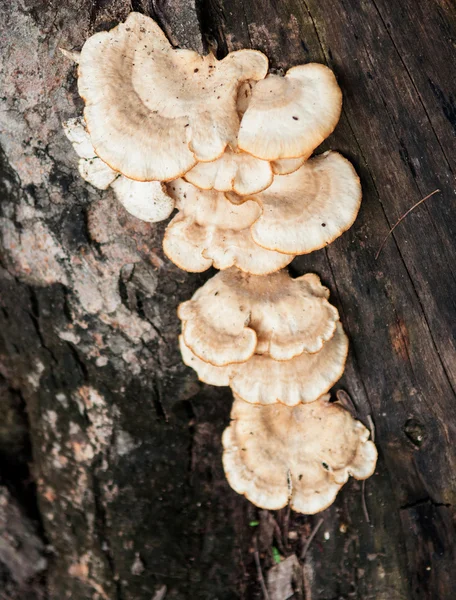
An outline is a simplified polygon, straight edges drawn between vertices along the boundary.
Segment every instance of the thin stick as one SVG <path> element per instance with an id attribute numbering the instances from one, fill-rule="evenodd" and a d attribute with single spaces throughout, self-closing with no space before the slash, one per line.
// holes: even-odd
<path id="1" fill-rule="evenodd" d="M 368 524 L 370 524 L 370 518 L 368 510 L 366 501 L 365 488 L 365 480 L 363 480 L 362 483 L 362 488 L 361 492 L 362 500 L 362 507 L 365 519 Z"/>
<path id="2" fill-rule="evenodd" d="M 418 202 L 410 208 L 407 212 L 403 214 L 390 230 L 384 239 L 378 251 L 375 256 L 375 260 L 377 260 L 388 238 L 405 217 L 409 214 L 417 207 L 431 197 L 442 190 L 436 189 Z"/>
<path id="3" fill-rule="evenodd" d="M 282 531 L 279 525 L 274 517 L 270 517 L 272 518 L 275 536 L 278 548 L 281 553 L 282 554 L 286 554 L 285 549 L 285 548 L 282 543 Z"/>
<path id="4" fill-rule="evenodd" d="M 375 427 L 371 414 L 367 415 L 367 420 L 369 424 L 371 435 L 372 442 L 375 442 Z"/>
<path id="5" fill-rule="evenodd" d="M 312 592 L 311 588 L 310 579 L 307 573 L 307 569 L 311 569 L 309 564 L 308 563 L 304 563 L 302 567 L 302 574 L 305 600 L 312 600 Z"/>
<path id="6" fill-rule="evenodd" d="M 167 592 L 167 587 L 166 585 L 162 585 L 155 593 L 152 599 L 153 600 L 164 600 L 165 597 Z"/>
<path id="7" fill-rule="evenodd" d="M 283 527 L 283 541 L 285 548 L 287 548 L 289 544 L 288 536 L 289 530 L 289 523 L 290 513 L 291 507 L 290 509 L 290 504 L 288 504 L 285 510 L 286 510 Z"/>
<path id="8" fill-rule="evenodd" d="M 316 534 L 323 523 L 324 521 L 322 517 L 318 522 L 315 527 L 306 541 L 306 542 L 301 553 L 301 560 L 304 560 L 310 545 Z"/>
<path id="9" fill-rule="evenodd" d="M 263 595 L 265 600 L 270 600 L 270 598 L 265 582 L 262 571 L 261 566 L 256 537 L 255 539 L 255 548 L 254 557 L 257 570 L 258 577 L 258 581 L 259 581 L 262 589 Z"/>

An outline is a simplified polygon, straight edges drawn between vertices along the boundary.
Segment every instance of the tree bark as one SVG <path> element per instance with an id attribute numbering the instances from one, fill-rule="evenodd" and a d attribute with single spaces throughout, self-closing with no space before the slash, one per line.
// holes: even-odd
<path id="1" fill-rule="evenodd" d="M 314 599 L 405 600 L 455 598 L 456 412 L 456 340 L 455 319 L 456 209 L 454 184 L 456 112 L 455 66 L 456 8 L 449 0 L 150 0 L 57 0 L 1 1 L 0 194 L 0 526 L 3 539 L 12 514 L 20 523 L 8 535 L 30 541 L 23 551 L 0 545 L 0 597 L 59 600 L 155 600 L 262 598 L 261 574 L 273 600 L 289 597 Z M 346 373 L 335 389 L 348 390 L 362 422 L 374 428 L 380 458 L 376 474 L 364 485 L 350 480 L 331 507 L 315 517 L 259 510 L 229 489 L 221 464 L 221 433 L 228 422 L 232 399 L 229 390 L 202 385 L 179 358 L 177 309 L 213 272 L 196 275 L 182 272 L 165 258 L 160 247 L 165 224 L 147 225 L 128 215 L 108 191 L 100 193 L 78 177 L 76 156 L 62 132 L 61 121 L 82 114 L 75 68 L 57 49 L 79 50 L 85 38 L 124 19 L 132 8 L 156 18 L 174 44 L 202 51 L 213 48 L 220 57 L 232 50 L 250 46 L 266 52 L 275 71 L 310 61 L 327 63 L 336 73 L 345 97 L 341 123 L 321 149 L 337 149 L 353 161 L 362 179 L 364 200 L 355 226 L 325 249 L 294 260 L 291 273 L 317 272 L 329 288 L 352 344 Z M 404 219 L 375 258 L 385 236 L 400 216 L 434 189 L 441 190 Z M 307 539 L 321 518 L 321 523 L 302 560 L 290 558 L 275 566 L 277 555 L 300 558 Z"/>

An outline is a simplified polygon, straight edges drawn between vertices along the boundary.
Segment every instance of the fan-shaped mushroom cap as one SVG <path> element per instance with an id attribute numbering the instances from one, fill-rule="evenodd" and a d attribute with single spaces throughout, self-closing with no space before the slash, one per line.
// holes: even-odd
<path id="1" fill-rule="evenodd" d="M 275 175 L 286 175 L 294 172 L 300 168 L 306 160 L 305 156 L 300 158 L 280 159 L 271 162 L 271 166 Z"/>
<path id="2" fill-rule="evenodd" d="M 230 54 L 219 62 L 212 54 L 203 57 L 192 51 L 173 49 L 163 32 L 153 20 L 138 13 L 131 13 L 125 22 L 108 32 L 98 33 L 89 38 L 82 48 L 79 65 L 79 91 L 86 104 L 84 115 L 97 154 L 114 169 L 133 179 L 144 181 L 173 179 L 182 175 L 195 165 L 197 161 L 210 161 L 220 157 L 227 145 L 235 146 L 240 120 L 236 110 L 237 91 L 241 81 L 261 79 L 267 74 L 268 60 L 262 53 L 251 50 L 241 50 Z"/>
<path id="3" fill-rule="evenodd" d="M 182 214 L 201 226 L 213 226 L 223 229 L 230 229 L 238 231 L 250 227 L 259 216 L 262 210 L 255 201 L 246 201 L 239 205 L 235 205 L 227 200 L 224 193 L 214 190 L 202 190 L 180 178 L 167 184 L 168 193 L 174 199 L 176 206 Z"/>
<path id="4" fill-rule="evenodd" d="M 337 309 L 327 301 L 328 291 L 321 283 L 317 275 L 309 274 L 293 279 L 284 271 L 261 277 L 245 274 L 233 268 L 217 274 L 196 291 L 191 300 L 181 304 L 178 309 L 179 318 L 183 321 L 182 330 L 185 343 L 199 358 L 216 366 L 245 362 L 255 354 L 269 354 L 274 360 L 289 360 L 304 352 L 316 352 L 333 336 L 339 316 Z"/>
<path id="5" fill-rule="evenodd" d="M 288 361 L 277 361 L 266 355 L 253 355 L 247 362 L 219 367 L 212 365 L 201 360 L 186 346 L 182 336 L 180 336 L 180 348 L 184 363 L 196 371 L 200 380 L 208 384 L 218 386 L 230 386 L 235 394 L 245 401 L 257 404 L 273 404 L 277 402 L 292 406 L 305 402 L 312 402 L 328 391 L 342 375 L 348 351 L 348 341 L 341 324 L 337 323 L 336 331 L 333 337 L 325 343 L 319 352 L 312 354 L 304 353 Z"/>
<path id="6" fill-rule="evenodd" d="M 334 129 L 340 117 L 342 102 L 342 94 L 332 71 L 323 65 L 314 63 L 292 67 L 284 77 L 270 75 L 255 85 L 247 108 L 242 118 L 238 138 L 238 145 L 240 149 L 265 160 L 275 160 L 285 158 L 309 157 L 313 151 Z"/>
<path id="7" fill-rule="evenodd" d="M 222 439 L 224 449 L 223 458 L 224 469 L 230 486 L 237 492 L 244 495 L 255 505 L 268 510 L 280 509 L 289 503 L 292 509 L 305 514 L 313 514 L 323 510 L 332 504 L 338 492 L 350 475 L 358 479 L 366 479 L 374 473 L 377 457 L 376 446 L 369 439 L 369 430 L 337 403 L 328 403 L 329 396 L 324 396 L 314 402 L 291 407 L 278 404 L 263 406 L 254 405 L 236 398 L 231 413 L 231 423 L 224 433 Z"/>
<path id="8" fill-rule="evenodd" d="M 111 184 L 117 198 L 128 212 L 140 220 L 148 222 L 159 222 L 168 218 L 174 210 L 174 201 L 166 192 L 164 185 L 159 181 L 145 182 L 135 181 L 123 176 L 120 176 Z"/>
<path id="9" fill-rule="evenodd" d="M 96 155 L 95 151 L 91 143 L 83 118 L 79 117 L 70 119 L 63 123 L 64 132 L 67 138 L 71 143 L 76 153 L 80 158 L 78 165 L 78 169 L 80 174 L 83 179 L 98 189 L 104 190 L 108 188 L 116 178 L 119 175 L 114 171 Z"/>
<path id="10" fill-rule="evenodd" d="M 201 272 L 211 267 L 222 270 L 235 266 L 245 272 L 257 275 L 265 275 L 280 270 L 292 261 L 294 256 L 267 250 L 257 245 L 253 240 L 249 229 L 240 230 L 224 229 L 219 229 L 213 226 L 201 226 L 179 213 L 167 227 L 163 241 L 163 250 L 167 257 L 181 269 L 191 272 Z"/>
<path id="11" fill-rule="evenodd" d="M 202 189 L 208 190 L 213 189 L 225 192 L 232 191 L 240 195 L 254 194 L 267 188 L 273 182 L 273 171 L 270 163 L 243 152 L 235 152 L 227 148 L 221 157 L 213 162 L 199 163 L 185 174 L 185 179 Z"/>
<path id="12" fill-rule="evenodd" d="M 262 213 L 251 229 L 253 238 L 256 243 L 268 249 L 291 254 L 305 254 L 321 248 L 330 243 L 350 227 L 356 218 L 360 206 L 362 193 L 359 178 L 350 162 L 337 152 L 328 152 L 305 162 L 301 168 L 289 175 L 275 177 L 273 183 L 266 191 L 248 198 L 258 201 L 262 208 Z"/>
<path id="13" fill-rule="evenodd" d="M 78 163 L 78 167 L 79 173 L 83 179 L 89 183 L 94 187 L 101 190 L 106 190 L 115 180 L 119 175 L 114 171 L 100 159 L 96 157 L 93 158 L 85 159 L 81 158 Z"/>
<path id="14" fill-rule="evenodd" d="M 225 269 L 235 266 L 246 272 L 261 275 L 276 271 L 287 265 L 295 257 L 263 249 L 253 241 L 249 227 L 259 215 L 261 210 L 256 202 L 247 201 L 239 205 L 234 205 L 226 199 L 222 192 L 201 190 L 181 179 L 168 183 L 167 189 L 175 201 L 179 212 L 167 227 L 163 242 L 163 249 L 168 258 L 182 269 L 192 272 L 201 272 L 212 266 L 218 269 Z"/>
<path id="15" fill-rule="evenodd" d="M 159 182 L 140 182 L 129 179 L 119 174 L 112 169 L 97 156 L 90 140 L 83 118 L 79 117 L 66 121 L 63 125 L 65 135 L 72 144 L 75 151 L 80 158 L 78 166 L 80 174 L 83 179 L 98 189 L 104 190 L 111 186 L 117 198 L 128 212 L 139 219 L 148 222 L 157 222 L 168 218 L 174 208 L 174 201 L 167 193 L 163 184 Z"/>

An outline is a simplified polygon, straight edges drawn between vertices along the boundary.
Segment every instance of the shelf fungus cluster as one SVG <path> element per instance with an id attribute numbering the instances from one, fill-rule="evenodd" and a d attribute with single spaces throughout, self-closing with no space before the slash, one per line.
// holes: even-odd
<path id="1" fill-rule="evenodd" d="M 373 442 L 369 441 L 369 431 L 337 402 L 331 403 L 326 394 L 342 375 L 348 352 L 348 340 L 340 323 L 338 311 L 328 300 L 329 293 L 314 273 L 292 279 L 285 270 L 266 276 L 254 276 L 231 268 L 214 276 L 194 294 L 192 299 L 179 305 L 178 315 L 182 321 L 181 350 L 184 362 L 196 371 L 201 381 L 214 385 L 231 387 L 235 398 L 231 415 L 232 421 L 223 436 L 223 463 L 230 486 L 258 506 L 268 509 L 279 509 L 288 504 L 297 511 L 310 514 L 323 510 L 333 502 L 339 489 L 351 475 L 361 480 L 373 474 L 377 454 Z"/>
<path id="2" fill-rule="evenodd" d="M 326 394 L 343 373 L 349 345 L 336 309 L 328 300 L 329 293 L 314 273 L 292 279 L 284 269 L 295 257 L 327 246 L 353 224 L 361 203 L 361 185 L 352 164 L 339 153 L 331 151 L 312 157 L 314 150 L 331 134 L 341 115 L 342 94 L 331 69 L 314 63 L 293 67 L 283 76 L 268 73 L 268 58 L 256 50 L 238 50 L 219 60 L 212 54 L 201 56 L 192 51 L 173 48 L 155 21 L 140 14 L 134 13 L 111 31 L 98 33 L 88 39 L 79 53 L 64 53 L 78 63 L 78 87 L 85 104 L 84 115 L 64 123 L 64 130 L 79 157 L 79 172 L 84 179 L 99 189 L 111 188 L 126 210 L 137 218 L 149 222 L 162 221 L 177 211 L 165 230 L 163 251 L 174 264 L 191 273 L 214 267 L 221 271 L 178 308 L 182 326 L 180 345 L 184 362 L 196 371 L 201 381 L 218 386 L 230 386 L 235 396 L 231 422 L 223 437 L 225 473 L 231 486 L 259 506 L 275 510 L 289 503 L 297 512 L 314 513 L 327 507 L 350 475 L 363 480 L 374 472 L 377 452 L 366 428 L 338 403 L 329 401 Z"/>

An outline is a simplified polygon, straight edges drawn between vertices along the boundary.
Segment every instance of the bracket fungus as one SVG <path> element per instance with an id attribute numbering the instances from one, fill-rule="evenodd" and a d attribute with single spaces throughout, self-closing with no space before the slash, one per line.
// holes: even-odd
<path id="1" fill-rule="evenodd" d="M 323 65 L 311 63 L 290 68 L 284 77 L 268 74 L 268 58 L 256 50 L 239 50 L 218 61 L 212 53 L 206 56 L 173 47 L 154 20 L 134 12 L 114 29 L 90 36 L 79 53 L 63 51 L 66 57 L 78 62 L 78 87 L 85 104 L 84 117 L 64 122 L 64 131 L 79 157 L 79 172 L 85 180 L 102 190 L 110 187 L 128 212 L 143 221 L 156 222 L 168 218 L 176 207 L 178 212 L 167 226 L 163 242 L 164 253 L 181 269 L 198 273 L 212 266 L 221 270 L 177 308 L 183 331 L 179 339 L 183 361 L 197 372 L 200 381 L 217 386 L 230 386 L 235 396 L 230 424 L 223 434 L 223 464 L 230 486 L 262 509 L 279 509 L 288 504 L 298 512 L 313 514 L 329 506 L 350 475 L 361 480 L 373 474 L 378 454 L 367 429 L 338 402 L 330 403 L 325 395 L 343 374 L 349 346 L 336 308 L 328 302 L 329 291 L 312 272 L 293 279 L 283 268 L 296 256 L 327 246 L 353 224 L 361 203 L 361 183 L 351 163 L 335 151 L 310 158 L 314 150 L 334 130 L 341 113 L 342 94 L 332 71 Z"/>
<path id="2" fill-rule="evenodd" d="M 337 152 L 330 151 L 309 160 L 291 174 L 276 176 L 272 185 L 262 192 L 247 199 L 257 201 L 262 208 L 262 213 L 251 227 L 252 237 L 257 244 L 267 249 L 297 255 L 309 253 L 331 243 L 352 225 L 358 213 L 362 195 L 359 177 L 350 162 Z"/>
<path id="3" fill-rule="evenodd" d="M 295 257 L 261 248 L 253 240 L 249 227 L 260 215 L 260 207 L 256 202 L 248 201 L 238 205 L 234 205 L 226 199 L 224 193 L 213 190 L 201 190 L 180 178 L 167 184 L 168 191 L 174 200 L 179 211 L 167 227 L 163 241 L 163 249 L 168 258 L 181 268 L 191 272 L 201 272 L 213 266 L 219 269 L 225 269 L 235 266 L 246 272 L 261 275 L 267 274 L 282 269 Z"/>
<path id="4" fill-rule="evenodd" d="M 255 354 L 245 362 L 218 367 L 199 359 L 186 345 L 181 334 L 180 339 L 180 348 L 184 363 L 196 371 L 200 380 L 213 386 L 230 386 L 236 396 L 247 402 L 265 405 L 279 403 L 291 406 L 314 401 L 327 392 L 336 383 L 343 373 L 348 352 L 348 339 L 343 330 L 342 325 L 338 322 L 333 337 L 325 343 L 319 352 L 311 354 L 305 352 L 287 361 L 277 361 L 265 354 Z"/>
<path id="5" fill-rule="evenodd" d="M 369 440 L 370 432 L 366 427 L 336 402 L 331 403 L 327 394 L 311 403 L 290 407 L 279 404 L 264 406 L 254 405 L 235 398 L 231 414 L 231 424 L 224 432 L 222 439 L 223 447 L 223 465 L 230 486 L 237 492 L 244 495 L 255 505 L 265 509 L 276 510 L 290 504 L 291 508 L 301 513 L 314 514 L 323 510 L 333 503 L 338 492 L 350 475 L 361 480 L 371 477 L 376 467 L 377 451 L 373 442 Z"/>
<path id="6" fill-rule="evenodd" d="M 225 192 L 234 192 L 239 195 L 243 196 L 258 193 L 270 186 L 273 180 L 273 167 L 270 163 L 243 152 L 235 152 L 227 148 L 222 156 L 213 162 L 200 162 L 184 175 L 186 180 L 202 189 L 213 189 Z"/>
<path id="7" fill-rule="evenodd" d="M 342 104 L 342 94 L 333 72 L 325 66 L 317 63 L 310 63 L 289 69 L 285 76 L 271 75 L 257 82 L 253 88 L 248 104 L 242 118 L 238 136 L 238 145 L 240 149 L 264 160 L 274 160 L 288 158 L 309 157 L 318 145 L 332 133 L 340 117 Z"/>
<path id="8" fill-rule="evenodd" d="M 143 182 L 135 181 L 117 173 L 96 155 L 84 122 L 84 118 L 73 118 L 63 123 L 64 133 L 72 144 L 76 154 L 80 157 L 78 166 L 81 177 L 97 189 L 106 190 L 108 186 L 112 188 L 117 198 L 128 212 L 139 219 L 148 222 L 157 222 L 167 219 L 174 209 L 174 200 L 168 195 L 164 186 L 161 182 Z"/>
<path id="9" fill-rule="evenodd" d="M 268 59 L 263 53 L 253 50 L 239 50 L 218 61 L 213 54 L 202 56 L 193 51 L 173 48 L 159 26 L 151 19 L 133 11 L 125 21 L 110 31 L 97 33 L 88 39 L 82 49 L 79 61 L 79 92 L 85 102 L 84 114 L 93 145 L 98 156 L 113 168 L 130 178 L 142 181 L 174 179 L 183 175 L 199 161 L 213 161 L 221 156 L 227 145 L 236 146 L 239 118 L 236 107 L 238 88 L 243 81 L 263 79 L 267 75 Z"/>
<path id="10" fill-rule="evenodd" d="M 185 343 L 198 358 L 213 365 L 218 366 L 245 362 L 255 354 L 267 354 L 275 360 L 287 361 L 305 352 L 316 353 L 334 334 L 339 317 L 338 310 L 327 301 L 329 291 L 321 284 L 318 276 L 309 273 L 293 280 L 284 270 L 262 277 L 243 273 L 236 269 L 228 269 L 217 274 L 196 291 L 191 300 L 181 303 L 177 313 L 182 322 L 182 333 Z"/>

